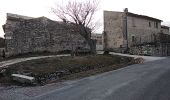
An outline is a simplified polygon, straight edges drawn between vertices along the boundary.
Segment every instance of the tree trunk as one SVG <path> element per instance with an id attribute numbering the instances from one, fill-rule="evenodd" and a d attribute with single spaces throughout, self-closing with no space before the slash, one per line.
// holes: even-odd
<path id="1" fill-rule="evenodd" d="M 96 41 L 90 38 L 92 37 L 89 35 L 91 35 L 91 31 L 87 28 L 82 25 L 80 25 L 79 27 L 80 29 L 80 33 L 81 31 L 80 35 L 82 35 L 85 39 L 90 47 L 90 53 L 92 54 L 96 54 Z"/>

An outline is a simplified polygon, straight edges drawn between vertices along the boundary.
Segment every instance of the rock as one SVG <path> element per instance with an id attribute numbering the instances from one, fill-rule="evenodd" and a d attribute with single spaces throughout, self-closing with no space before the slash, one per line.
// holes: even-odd
<path id="1" fill-rule="evenodd" d="M 35 78 L 30 76 L 23 75 L 19 74 L 12 74 L 11 77 L 12 75 L 12 79 L 18 82 L 23 83 L 34 84 L 35 82 Z"/>
<path id="2" fill-rule="evenodd" d="M 144 63 L 144 59 L 140 57 L 133 60 L 134 65 L 135 64 Z"/>
<path id="3" fill-rule="evenodd" d="M 6 69 L 5 68 L 0 70 L 0 74 L 1 76 L 5 76 L 6 74 Z"/>

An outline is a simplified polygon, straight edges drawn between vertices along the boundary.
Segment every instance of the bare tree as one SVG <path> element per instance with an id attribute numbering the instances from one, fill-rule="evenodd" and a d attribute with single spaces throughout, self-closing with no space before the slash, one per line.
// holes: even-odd
<path id="1" fill-rule="evenodd" d="M 90 0 L 85 2 L 81 2 L 71 1 L 71 0 L 65 5 L 58 5 L 54 7 L 51 8 L 52 12 L 59 18 L 65 22 L 67 22 L 74 23 L 76 26 L 75 30 L 77 30 L 77 28 L 78 28 L 80 32 L 79 32 L 81 36 L 83 36 L 86 40 L 90 47 L 91 53 L 95 53 L 96 52 L 95 49 L 95 43 L 91 38 L 91 34 L 92 32 L 95 28 L 96 24 L 93 19 L 94 15 L 98 8 L 99 2 L 99 1 L 94 0 Z"/>

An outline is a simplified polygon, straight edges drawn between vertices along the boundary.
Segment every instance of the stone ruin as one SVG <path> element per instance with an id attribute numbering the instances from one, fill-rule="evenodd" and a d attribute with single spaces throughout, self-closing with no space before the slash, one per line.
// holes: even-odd
<path id="1" fill-rule="evenodd" d="M 23 16 L 14 14 L 9 14 L 8 12 L 7 17 L 6 24 L 2 26 L 5 33 L 5 51 L 8 56 L 21 54 L 37 52 L 45 52 L 43 51 L 52 52 L 71 51 L 73 51 L 79 48 L 82 50 L 90 50 L 90 48 L 88 44 L 84 38 L 78 33 L 80 32 L 79 30 L 75 30 L 76 28 L 75 24 L 62 22 L 56 21 L 51 20 L 45 17 L 34 18 L 30 17 Z"/>

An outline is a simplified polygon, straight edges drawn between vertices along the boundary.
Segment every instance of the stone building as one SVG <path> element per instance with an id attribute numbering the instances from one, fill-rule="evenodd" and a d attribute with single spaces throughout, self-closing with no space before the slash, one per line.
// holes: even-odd
<path id="1" fill-rule="evenodd" d="M 27 53 L 34 52 L 46 52 L 44 51 L 51 52 L 70 51 L 75 50 L 78 48 L 82 50 L 89 50 L 90 48 L 85 39 L 80 35 L 78 30 L 74 30 L 77 28 L 76 27 L 74 24 L 62 22 L 54 21 L 49 19 L 45 17 L 34 18 L 30 17 L 23 16 L 14 14 L 9 14 L 8 12 L 6 23 L 3 27 L 5 34 L 5 48 L 6 54 L 10 55 L 14 55 Z"/>
<path id="2" fill-rule="evenodd" d="M 5 42 L 4 38 L 0 37 L 0 48 L 4 48 L 5 46 Z"/>
<path id="3" fill-rule="evenodd" d="M 127 7 L 124 11 L 125 12 L 108 11 L 104 11 L 104 49 L 107 50 L 118 52 L 123 52 L 128 51 L 133 54 L 152 55 L 157 56 L 161 56 L 166 55 L 168 54 L 162 54 L 164 48 L 163 48 L 161 43 L 160 42 L 160 34 L 158 33 L 164 32 L 166 32 L 162 34 L 167 34 L 167 27 L 165 30 L 165 27 L 161 26 L 161 24 L 162 20 L 155 18 L 143 15 L 133 14 L 135 13 L 128 12 L 128 11 Z"/>
<path id="4" fill-rule="evenodd" d="M 91 35 L 91 38 L 95 40 L 96 40 L 96 50 L 103 50 L 103 36 L 104 35 L 95 33 Z"/>
<path id="5" fill-rule="evenodd" d="M 4 56 L 3 52 L 4 53 L 5 42 L 4 38 L 0 37 L 0 58 Z"/>
<path id="6" fill-rule="evenodd" d="M 170 27 L 162 25 L 161 28 L 161 32 L 165 34 L 169 34 L 170 36 L 170 29 L 169 31 Z"/>

